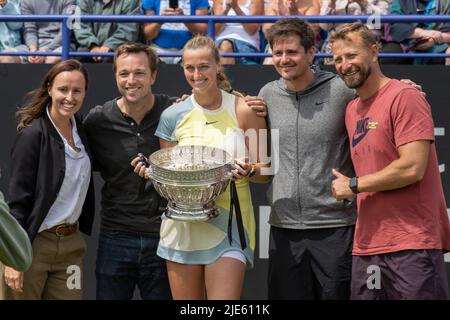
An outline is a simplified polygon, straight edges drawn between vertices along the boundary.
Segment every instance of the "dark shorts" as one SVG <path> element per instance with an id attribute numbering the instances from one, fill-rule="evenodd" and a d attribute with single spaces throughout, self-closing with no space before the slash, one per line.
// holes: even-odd
<path id="1" fill-rule="evenodd" d="M 350 299 L 351 257 L 354 229 L 353 225 L 348 227 L 330 228 L 300 230 L 271 227 L 270 235 L 269 252 L 268 299 L 296 299 L 309 300 L 316 299 L 339 300 L 345 300 Z"/>
<path id="2" fill-rule="evenodd" d="M 406 250 L 392 253 L 364 256 L 353 256 L 352 270 L 351 299 L 356 300 L 389 300 L 408 299 L 412 300 L 439 299 L 449 299 L 449 293 L 445 263 L 442 250 L 433 249 L 427 250 Z"/>

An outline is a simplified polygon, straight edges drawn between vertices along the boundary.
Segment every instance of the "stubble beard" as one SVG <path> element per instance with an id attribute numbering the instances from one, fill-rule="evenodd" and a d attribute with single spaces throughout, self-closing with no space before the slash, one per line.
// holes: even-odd
<path id="1" fill-rule="evenodd" d="M 348 87 L 352 89 L 359 89 L 365 82 L 370 75 L 371 73 L 371 67 L 369 66 L 366 68 L 357 68 L 359 69 L 355 75 L 353 76 L 351 80 L 341 74 L 341 77 Z"/>

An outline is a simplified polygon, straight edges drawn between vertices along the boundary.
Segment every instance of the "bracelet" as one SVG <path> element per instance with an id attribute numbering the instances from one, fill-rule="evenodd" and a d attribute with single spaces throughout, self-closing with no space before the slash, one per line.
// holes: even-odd
<path id="1" fill-rule="evenodd" d="M 251 168 L 247 173 L 246 177 L 250 178 L 254 176 L 256 173 L 256 164 L 252 163 L 251 166 Z"/>

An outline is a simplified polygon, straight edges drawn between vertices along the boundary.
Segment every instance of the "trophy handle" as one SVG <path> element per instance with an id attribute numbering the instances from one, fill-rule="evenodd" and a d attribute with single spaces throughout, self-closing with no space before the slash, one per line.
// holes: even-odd
<path id="1" fill-rule="evenodd" d="M 224 176 L 224 180 L 226 180 L 231 179 L 233 175 L 232 172 L 232 164 L 226 164 L 226 172 Z"/>
<path id="2" fill-rule="evenodd" d="M 151 164 L 149 167 L 147 167 L 145 171 L 147 176 L 149 176 L 150 179 L 153 180 L 152 178 L 153 176 L 153 172 Z"/>

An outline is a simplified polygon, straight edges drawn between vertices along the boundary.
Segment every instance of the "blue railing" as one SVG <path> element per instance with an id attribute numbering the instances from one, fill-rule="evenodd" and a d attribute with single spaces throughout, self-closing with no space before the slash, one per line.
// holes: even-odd
<path id="1" fill-rule="evenodd" d="M 204 22 L 208 24 L 208 34 L 211 38 L 215 38 L 215 23 L 235 22 L 242 23 L 273 23 L 282 18 L 292 18 L 292 16 L 210 16 L 160 16 L 138 15 L 129 16 L 127 15 L 0 15 L 0 21 L 35 22 L 60 22 L 62 26 L 62 53 L 46 52 L 0 52 L 0 55 L 21 56 L 61 56 L 63 60 L 78 56 L 113 56 L 113 52 L 105 53 L 97 53 L 70 51 L 70 46 L 71 30 L 72 26 L 78 22 L 132 22 L 136 23 L 155 22 Z M 386 23 L 401 22 L 406 23 L 429 22 L 450 22 L 450 16 L 446 15 L 432 15 L 428 16 L 416 15 L 398 15 L 376 16 L 361 15 L 343 16 L 298 16 L 312 23 L 345 23 L 357 21 L 372 23 L 375 21 L 381 23 Z M 450 54 L 436 53 L 380 53 L 380 57 L 416 58 L 421 57 L 433 58 L 437 57 L 444 58 L 450 57 Z M 252 57 L 266 57 L 272 55 L 265 53 L 224 53 L 223 56 L 230 57 L 239 57 L 243 56 Z M 181 56 L 181 52 L 176 53 L 162 53 L 158 56 L 165 57 Z M 330 57 L 331 54 L 317 53 L 315 57 Z"/>

